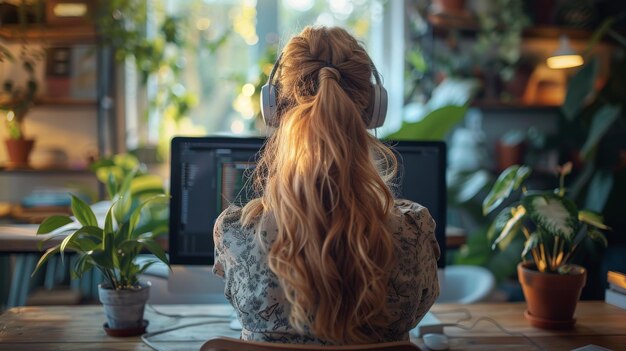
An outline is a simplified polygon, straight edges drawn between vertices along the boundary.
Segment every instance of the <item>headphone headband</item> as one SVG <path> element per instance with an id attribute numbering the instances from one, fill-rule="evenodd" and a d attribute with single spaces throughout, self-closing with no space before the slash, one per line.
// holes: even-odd
<path id="1" fill-rule="evenodd" d="M 368 57 L 374 78 L 375 82 L 372 86 L 372 95 L 364 115 L 368 129 L 374 129 L 382 126 L 385 120 L 386 115 L 388 98 L 386 89 L 383 86 L 378 72 L 373 62 Z M 278 92 L 276 87 L 273 83 L 273 77 L 280 65 L 283 54 L 282 52 L 278 57 L 269 75 L 267 83 L 261 88 L 260 99 L 262 117 L 266 125 L 272 127 L 278 127 L 279 123 L 277 115 L 277 98 Z M 334 67 L 331 63 L 325 62 L 328 67 Z"/>

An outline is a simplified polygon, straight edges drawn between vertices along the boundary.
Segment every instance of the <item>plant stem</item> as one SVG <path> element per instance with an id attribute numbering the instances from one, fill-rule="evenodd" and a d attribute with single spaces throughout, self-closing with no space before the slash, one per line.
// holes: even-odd
<path id="1" fill-rule="evenodd" d="M 545 268 L 550 265 L 550 261 L 548 259 L 548 255 L 547 257 L 545 247 L 542 242 L 539 246 L 540 247 L 541 257 L 542 258 L 540 267 L 539 268 L 541 272 L 545 272 Z"/>
<path id="2" fill-rule="evenodd" d="M 578 243 L 577 243 L 575 244 L 574 244 L 567 254 L 563 259 L 562 263 L 564 264 L 568 262 L 572 255 L 575 251 L 578 245 Z"/>
<path id="3" fill-rule="evenodd" d="M 558 248 L 560 244 L 559 236 L 557 236 L 554 238 L 552 254 L 551 270 L 554 271 L 558 265 L 557 260 L 558 252 Z"/>

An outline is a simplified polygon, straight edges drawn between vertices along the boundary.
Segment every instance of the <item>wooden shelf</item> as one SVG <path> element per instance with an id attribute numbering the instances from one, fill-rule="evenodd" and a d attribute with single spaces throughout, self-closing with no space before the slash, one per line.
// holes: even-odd
<path id="1" fill-rule="evenodd" d="M 61 44 L 93 44 L 96 40 L 95 28 L 90 25 L 56 26 L 43 25 L 39 26 L 35 26 L 28 28 L 24 31 L 22 27 L 18 25 L 5 25 L 0 27 L 0 38 L 9 41 L 15 41 L 26 40 L 30 42 L 36 41 L 43 42 L 49 42 L 56 45 Z"/>
<path id="2" fill-rule="evenodd" d="M 62 98 L 40 97 L 35 100 L 35 105 L 40 106 L 69 107 L 75 107 L 90 106 L 97 107 L 97 101 L 95 100 L 80 99 Z"/>
<path id="3" fill-rule="evenodd" d="M 588 30 L 576 28 L 557 26 L 532 26 L 524 29 L 523 33 L 523 37 L 527 39 L 533 38 L 546 39 L 557 39 L 562 35 L 567 35 L 569 39 L 574 40 L 589 40 L 594 32 Z"/>
<path id="4" fill-rule="evenodd" d="M 18 169 L 6 168 L 0 165 L 0 174 L 4 173 L 5 174 L 28 175 L 38 175 L 36 174 L 47 175 L 55 174 L 62 175 L 93 175 L 93 172 L 87 169 L 81 169 L 59 168 L 47 168 L 43 169 L 31 168 L 16 168 Z"/>
<path id="5" fill-rule="evenodd" d="M 476 100 L 471 103 L 471 107 L 488 110 L 500 110 L 523 109 L 548 110 L 552 110 L 556 111 L 562 106 L 560 105 L 536 104 L 527 104 L 517 101 L 512 102 L 485 100 Z"/>
<path id="6" fill-rule="evenodd" d="M 451 30 L 457 30 L 475 33 L 480 27 L 480 25 L 476 18 L 469 13 L 455 14 L 446 14 L 443 13 L 439 14 L 432 14 L 428 15 L 428 22 L 432 25 L 435 32 L 445 32 Z"/>

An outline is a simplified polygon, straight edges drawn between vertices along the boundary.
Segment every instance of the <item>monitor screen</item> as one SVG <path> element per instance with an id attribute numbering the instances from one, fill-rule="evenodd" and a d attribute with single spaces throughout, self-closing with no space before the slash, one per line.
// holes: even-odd
<path id="1" fill-rule="evenodd" d="M 254 196 L 251 186 L 250 175 L 264 141 L 260 138 L 199 137 L 177 137 L 172 140 L 171 155 L 169 246 L 171 264 L 199 265 L 212 265 L 214 261 L 214 248 L 212 233 L 214 223 L 219 214 L 231 203 L 242 205 Z M 445 263 L 445 227 L 446 219 L 445 144 L 441 142 L 392 142 L 391 145 L 398 158 L 399 164 L 398 179 L 393 183 L 398 185 L 393 190 L 396 196 L 417 202 L 428 208 L 437 224 L 436 235 L 442 251 L 438 266 L 443 267 Z"/>

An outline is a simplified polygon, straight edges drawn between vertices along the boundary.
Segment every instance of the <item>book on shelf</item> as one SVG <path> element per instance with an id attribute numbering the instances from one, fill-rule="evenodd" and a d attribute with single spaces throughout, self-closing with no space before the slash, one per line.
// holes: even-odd
<path id="1" fill-rule="evenodd" d="M 607 280 L 609 288 L 605 291 L 605 302 L 614 305 L 623 309 L 626 309 L 626 275 L 623 273 L 613 271 L 609 271 L 607 275 Z"/>
<path id="2" fill-rule="evenodd" d="M 620 272 L 614 271 L 608 271 L 607 278 L 608 283 L 612 285 L 620 288 L 624 290 L 626 290 L 626 274 Z"/>
<path id="3" fill-rule="evenodd" d="M 610 289 L 606 289 L 605 294 L 605 302 L 621 308 L 626 310 L 626 294 L 613 290 L 609 288 Z"/>

